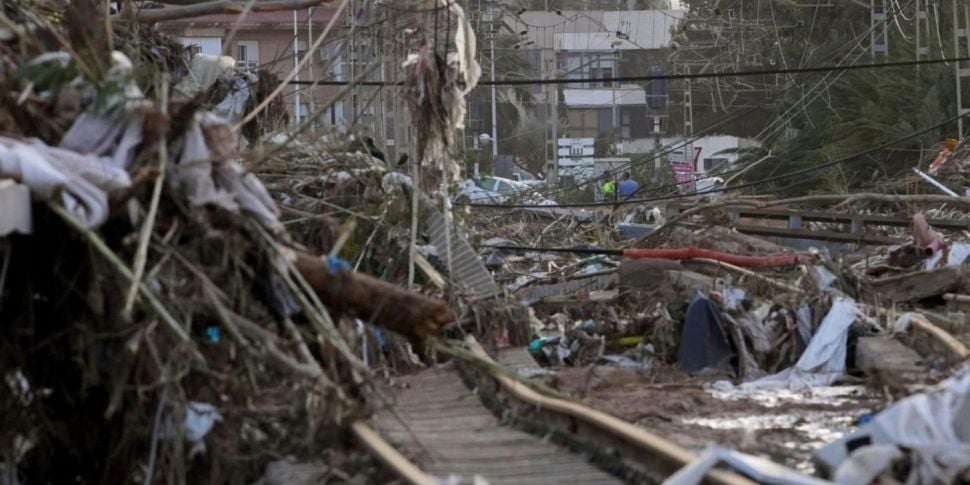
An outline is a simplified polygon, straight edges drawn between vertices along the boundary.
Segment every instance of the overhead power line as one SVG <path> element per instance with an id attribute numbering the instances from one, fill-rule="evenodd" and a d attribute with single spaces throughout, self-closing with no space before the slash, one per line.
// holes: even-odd
<path id="1" fill-rule="evenodd" d="M 868 150 L 815 166 L 730 187 L 716 188 L 694 193 L 655 197 L 612 202 L 599 202 L 551 205 L 531 204 L 496 204 L 476 203 L 462 204 L 471 207 L 485 207 L 510 209 L 527 208 L 578 208 L 604 206 L 615 206 L 672 200 L 745 189 L 811 173 L 876 153 L 883 150 L 891 148 L 897 144 L 922 135 L 961 119 L 970 116 L 970 112 L 952 117 L 934 125 L 909 134 Z"/>
<path id="2" fill-rule="evenodd" d="M 660 80 L 684 80 L 724 78 L 823 72 L 844 71 L 900 67 L 970 61 L 970 57 L 961 57 L 957 58 L 948 58 L 848 65 L 835 65 L 801 68 L 780 69 L 688 74 L 673 74 L 657 76 L 634 76 L 562 79 L 558 78 L 548 79 L 510 79 L 490 81 L 486 80 L 479 82 L 478 85 L 531 85 L 574 84 L 608 82 L 615 83 Z M 328 81 L 324 80 L 306 81 L 300 81 L 292 80 L 289 84 L 322 86 L 329 85 L 346 85 L 349 81 Z M 403 82 L 364 81 L 356 84 L 366 86 L 386 86 L 403 85 Z"/>

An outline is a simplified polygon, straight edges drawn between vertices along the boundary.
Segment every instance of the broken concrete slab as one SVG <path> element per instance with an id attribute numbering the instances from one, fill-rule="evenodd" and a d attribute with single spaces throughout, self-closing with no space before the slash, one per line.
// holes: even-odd
<path id="1" fill-rule="evenodd" d="M 621 288 L 647 288 L 662 284 L 667 284 L 669 281 L 669 277 L 665 272 L 669 270 L 682 270 L 683 268 L 679 262 L 665 259 L 655 259 L 646 258 L 642 259 L 625 259 L 621 261 L 619 272 L 619 284 Z"/>
<path id="2" fill-rule="evenodd" d="M 711 277 L 697 272 L 686 270 L 669 270 L 664 272 L 674 286 L 683 290 L 695 290 L 707 292 L 714 290 L 715 279 Z"/>
<path id="3" fill-rule="evenodd" d="M 873 336 L 858 338 L 856 350 L 856 366 L 867 374 L 871 375 L 880 374 L 906 380 L 924 378 L 928 370 L 920 363 L 921 359 L 919 354 L 896 339 L 888 336 Z"/>

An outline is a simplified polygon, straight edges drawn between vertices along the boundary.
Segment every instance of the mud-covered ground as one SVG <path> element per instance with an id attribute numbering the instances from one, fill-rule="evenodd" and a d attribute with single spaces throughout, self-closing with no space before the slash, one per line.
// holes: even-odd
<path id="1" fill-rule="evenodd" d="M 885 397 L 862 386 L 835 386 L 796 392 L 786 390 L 746 393 L 736 390 L 721 392 L 708 389 L 717 378 L 691 378 L 672 369 L 668 372 L 639 374 L 635 371 L 616 367 L 599 366 L 591 372 L 588 368 L 559 368 L 551 384 L 596 408 L 637 424 L 697 453 L 713 443 L 765 457 L 807 473 L 815 472 L 810 458 L 813 450 L 855 429 L 859 419 L 885 402 Z"/>

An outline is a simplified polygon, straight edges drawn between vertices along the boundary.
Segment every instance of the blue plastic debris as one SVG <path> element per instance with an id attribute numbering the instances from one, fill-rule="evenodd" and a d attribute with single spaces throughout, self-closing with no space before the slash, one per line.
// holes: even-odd
<path id="1" fill-rule="evenodd" d="M 220 338 L 220 331 L 218 327 L 214 326 L 210 326 L 206 328 L 206 335 L 208 339 L 212 342 L 219 342 Z"/>
<path id="2" fill-rule="evenodd" d="M 384 348 L 386 344 L 385 340 L 379 327 L 374 327 L 373 330 L 376 339 L 380 348 Z"/>
<path id="3" fill-rule="evenodd" d="M 348 271 L 353 269 L 350 263 L 338 257 L 334 256 L 327 256 L 326 262 L 330 269 L 331 274 L 334 275 L 338 274 L 341 271 Z"/>
<path id="4" fill-rule="evenodd" d="M 536 339 L 531 341 L 529 347 L 529 352 L 535 354 L 540 352 L 543 345 L 543 339 Z"/>

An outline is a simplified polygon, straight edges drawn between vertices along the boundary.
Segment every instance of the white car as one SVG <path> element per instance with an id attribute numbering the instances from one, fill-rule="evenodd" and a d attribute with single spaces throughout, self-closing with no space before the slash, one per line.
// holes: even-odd
<path id="1" fill-rule="evenodd" d="M 526 172 L 522 172 L 514 174 L 514 180 L 518 182 L 526 185 L 533 189 L 542 188 L 545 184 L 545 180 L 536 178 L 535 176 L 530 173 Z"/>
<path id="2" fill-rule="evenodd" d="M 526 192 L 530 187 L 526 184 L 513 180 L 497 177 L 487 176 L 476 180 L 470 179 L 459 182 L 459 189 L 455 200 L 459 202 L 466 201 L 476 203 L 503 203 L 509 200 L 512 196 Z"/>

